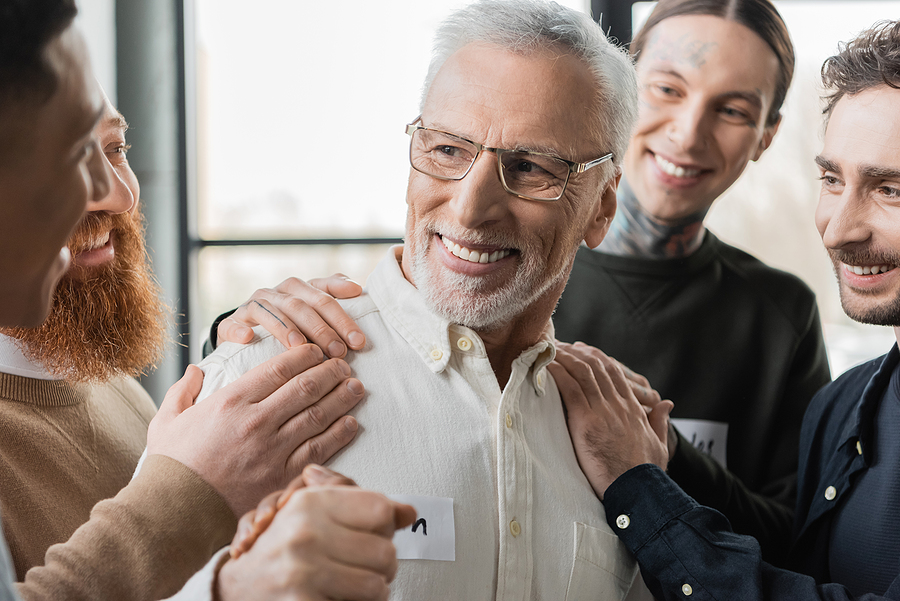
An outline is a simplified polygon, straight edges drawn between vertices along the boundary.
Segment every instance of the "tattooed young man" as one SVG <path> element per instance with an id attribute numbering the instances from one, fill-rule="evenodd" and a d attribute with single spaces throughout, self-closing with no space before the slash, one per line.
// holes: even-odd
<path id="1" fill-rule="evenodd" d="M 666 438 L 636 427 L 624 434 L 610 431 L 609 424 L 639 424 L 647 418 L 641 404 L 608 388 L 599 391 L 586 370 L 553 371 L 567 405 L 576 451 L 595 492 L 603 499 L 609 523 L 639 561 L 644 579 L 657 599 L 726 599 L 788 601 L 900 600 L 900 470 L 900 353 L 896 344 L 886 355 L 853 368 L 815 395 L 802 422 L 796 512 L 789 562 L 794 572 L 778 569 L 761 560 L 756 540 L 732 533 L 722 515 L 693 501 L 657 467 L 660 454 L 665 454 Z M 880 23 L 865 31 L 826 61 L 822 74 L 827 96 L 824 148 L 816 158 L 822 183 L 815 221 L 837 276 L 843 310 L 859 322 L 893 327 L 896 338 L 900 339 L 900 155 L 900 21 Z"/>
<path id="2" fill-rule="evenodd" d="M 639 76 L 639 120 L 624 159 L 624 175 L 618 189 L 619 207 L 607 237 L 597 249 L 581 248 L 553 321 L 559 340 L 579 340 L 599 348 L 647 378 L 663 397 L 675 401 L 674 417 L 678 433 L 671 429 L 669 475 L 697 500 L 723 511 L 737 531 L 758 537 L 770 561 L 779 561 L 790 524 L 795 493 L 798 439 L 802 414 L 813 394 L 830 379 L 814 294 L 799 279 L 770 267 L 719 240 L 702 223 L 712 204 L 770 144 L 781 120 L 779 112 L 792 76 L 794 60 L 792 46 L 784 22 L 768 0 L 662 0 L 631 45 Z"/>

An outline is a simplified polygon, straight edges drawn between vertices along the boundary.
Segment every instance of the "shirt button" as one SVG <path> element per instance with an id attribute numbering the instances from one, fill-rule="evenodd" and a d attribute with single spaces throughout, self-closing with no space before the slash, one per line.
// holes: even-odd
<path id="1" fill-rule="evenodd" d="M 616 518 L 616 524 L 618 528 L 623 530 L 629 527 L 630 523 L 630 519 L 628 515 L 622 514 Z"/>
<path id="2" fill-rule="evenodd" d="M 825 491 L 824 497 L 825 495 L 826 500 L 831 501 L 835 499 L 836 495 L 837 492 L 835 487 L 833 486 L 828 486 Z"/>
<path id="3" fill-rule="evenodd" d="M 856 449 L 857 449 L 859 455 L 862 455 L 863 453 L 861 443 L 861 441 L 857 441 L 856 445 Z"/>
<path id="4" fill-rule="evenodd" d="M 513 537 L 518 537 L 521 532 L 521 528 L 519 524 L 515 519 L 510 522 L 510 531 Z"/>
<path id="5" fill-rule="evenodd" d="M 506 416 L 506 420 L 505 420 L 507 428 L 512 428 L 513 422 L 513 421 L 509 413 L 507 413 Z"/>
<path id="6" fill-rule="evenodd" d="M 691 596 L 693 591 L 692 588 L 689 584 L 684 584 L 681 588 L 682 591 L 685 596 Z"/>
<path id="7" fill-rule="evenodd" d="M 458 348 L 463 351 L 468 351 L 472 348 L 473 344 L 471 340 L 466 337 L 462 337 L 458 339 L 457 344 Z"/>
<path id="8" fill-rule="evenodd" d="M 434 348 L 430 353 L 431 358 L 435 361 L 440 361 L 443 355 L 442 351 L 440 349 Z"/>

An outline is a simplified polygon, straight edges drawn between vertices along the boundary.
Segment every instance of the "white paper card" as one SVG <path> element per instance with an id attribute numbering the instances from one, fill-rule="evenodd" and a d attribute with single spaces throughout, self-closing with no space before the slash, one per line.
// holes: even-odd
<path id="1" fill-rule="evenodd" d="M 393 539 L 398 559 L 421 559 L 445 561 L 455 561 L 455 532 L 453 506 L 453 498 L 406 495 L 387 495 L 391 500 L 411 505 L 416 509 L 417 515 L 416 521 L 412 526 L 395 532 Z"/>
<path id="2" fill-rule="evenodd" d="M 726 455 L 728 427 L 728 423 L 705 420 L 672 418 L 671 422 L 685 438 L 689 442 L 698 450 L 709 455 L 721 465 L 727 469 Z"/>

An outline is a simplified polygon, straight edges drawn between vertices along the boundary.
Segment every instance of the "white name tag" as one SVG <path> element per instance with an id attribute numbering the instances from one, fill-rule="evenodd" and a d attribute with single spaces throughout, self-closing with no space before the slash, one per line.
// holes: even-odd
<path id="1" fill-rule="evenodd" d="M 727 468 L 726 456 L 728 427 L 727 423 L 704 420 L 672 418 L 671 422 L 675 427 L 696 449 L 709 455 L 721 465 Z"/>
<path id="2" fill-rule="evenodd" d="M 387 495 L 391 500 L 411 505 L 416 509 L 417 517 L 413 525 L 395 532 L 393 539 L 398 559 L 421 559 L 445 561 L 455 561 L 455 532 L 453 508 L 453 498 L 406 495 Z"/>

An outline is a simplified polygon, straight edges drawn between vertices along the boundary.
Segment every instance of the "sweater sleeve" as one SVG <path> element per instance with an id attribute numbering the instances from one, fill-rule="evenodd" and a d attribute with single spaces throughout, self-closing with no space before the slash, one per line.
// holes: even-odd
<path id="1" fill-rule="evenodd" d="M 776 568 L 762 561 L 759 545 L 753 538 L 733 533 L 724 517 L 717 511 L 700 505 L 685 493 L 656 466 L 645 464 L 631 469 L 615 481 L 607 490 L 603 500 L 609 525 L 633 554 L 639 563 L 644 580 L 657 600 L 717 600 L 739 598 L 744 601 L 850 601 L 854 599 L 844 586 L 837 584 L 817 585 L 812 577 Z M 860 601 L 900 600 L 900 576 L 883 596 L 865 595 Z"/>
<path id="2" fill-rule="evenodd" d="M 152 601 L 172 595 L 222 547 L 229 543 L 236 528 L 236 519 L 223 498 L 200 477 L 181 463 L 160 455 L 152 455 L 147 458 L 141 471 L 115 498 L 99 502 L 91 512 L 90 520 L 79 528 L 66 543 L 51 546 L 47 552 L 44 566 L 32 568 L 18 587 L 19 593 L 25 601 L 56 599 L 95 601 Z"/>
<path id="3" fill-rule="evenodd" d="M 761 543 L 764 559 L 776 565 L 785 565 L 790 544 L 796 495 L 800 429 L 806 409 L 815 393 L 831 380 L 822 330 L 815 302 L 811 299 L 812 304 L 794 352 L 790 369 L 785 380 L 776 411 L 777 430 L 769 437 L 765 479 L 761 485 L 753 491 L 739 478 L 706 454 L 699 451 L 680 435 L 676 452 L 668 467 L 668 474 L 686 492 L 701 503 L 719 510 L 727 517 L 735 531 L 753 536 Z"/>
<path id="4" fill-rule="evenodd" d="M 219 569 L 229 560 L 229 547 L 225 547 L 215 554 L 212 558 L 201 570 L 194 574 L 180 591 L 165 601 L 212 601 L 215 597 L 214 588 Z"/>

